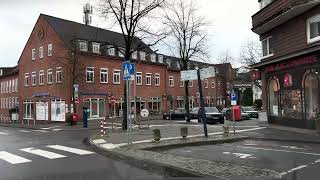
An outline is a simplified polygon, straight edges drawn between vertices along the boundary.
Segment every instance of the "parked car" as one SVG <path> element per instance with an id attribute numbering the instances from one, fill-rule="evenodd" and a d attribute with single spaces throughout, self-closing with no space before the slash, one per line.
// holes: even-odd
<path id="1" fill-rule="evenodd" d="M 241 109 L 246 113 L 248 114 L 250 118 L 259 118 L 259 114 L 258 111 L 255 110 L 251 107 L 242 107 Z"/>
<path id="2" fill-rule="evenodd" d="M 198 119 L 198 115 L 200 107 L 199 109 L 199 107 L 195 107 L 191 109 L 190 112 L 190 118 L 193 119 Z"/>
<path id="3" fill-rule="evenodd" d="M 222 113 L 220 112 L 219 111 L 216 107 L 205 107 L 205 113 L 207 121 L 207 123 L 215 123 L 219 122 L 220 124 L 224 124 L 224 117 Z M 199 113 L 201 113 L 199 109 L 198 114 L 198 122 L 202 122 L 202 117 L 201 119 Z"/>
<path id="4" fill-rule="evenodd" d="M 178 110 L 168 112 L 163 114 L 163 119 L 170 120 L 181 119 L 185 119 L 186 115 L 186 111 L 181 109 L 176 109 Z"/>
<path id="5" fill-rule="evenodd" d="M 231 108 L 226 111 L 225 119 L 227 120 L 231 120 L 232 121 L 233 120 L 232 113 L 231 114 L 232 109 Z M 241 110 L 241 119 L 239 120 L 249 120 L 250 118 L 249 114 L 248 114 Z"/>

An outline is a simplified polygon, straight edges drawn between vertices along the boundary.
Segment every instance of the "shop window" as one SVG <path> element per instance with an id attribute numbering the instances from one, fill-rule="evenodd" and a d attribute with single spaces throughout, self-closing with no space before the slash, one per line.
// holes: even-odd
<path id="1" fill-rule="evenodd" d="M 151 98 L 148 103 L 149 109 L 151 114 L 157 114 L 161 111 L 160 110 L 161 105 L 160 98 L 154 97 L 156 98 Z"/>
<path id="2" fill-rule="evenodd" d="M 281 116 L 286 118 L 295 119 L 302 119 L 302 111 L 301 94 L 301 90 L 299 89 L 295 90 L 287 90 L 281 91 Z"/>
<path id="3" fill-rule="evenodd" d="M 315 15 L 317 16 L 314 16 L 307 20 L 307 41 L 308 43 L 312 43 L 320 40 L 320 15 Z"/>
<path id="4" fill-rule="evenodd" d="M 268 95 L 269 101 L 268 99 L 269 105 L 269 114 L 272 116 L 279 116 L 279 91 L 280 87 L 279 86 L 278 79 L 272 79 L 271 81 L 270 79 L 268 90 L 269 91 L 268 93 L 269 97 Z"/>
<path id="5" fill-rule="evenodd" d="M 23 117 L 25 119 L 32 119 L 33 117 L 33 112 L 32 114 L 33 110 L 34 112 L 33 101 L 24 101 L 23 104 L 23 114 L 24 112 Z"/>
<path id="6" fill-rule="evenodd" d="M 89 117 L 87 117 L 91 120 L 92 119 L 100 119 L 105 117 L 105 101 L 102 99 L 87 99 L 85 100 L 84 101 L 84 106 L 88 108 L 89 108 Z"/>
<path id="7" fill-rule="evenodd" d="M 317 110 L 319 103 L 319 80 L 316 74 L 312 73 L 311 73 L 307 75 L 304 82 L 304 89 L 305 95 L 304 99 L 305 101 L 305 105 L 306 119 L 309 119 L 307 120 L 314 118 L 316 115 Z"/>

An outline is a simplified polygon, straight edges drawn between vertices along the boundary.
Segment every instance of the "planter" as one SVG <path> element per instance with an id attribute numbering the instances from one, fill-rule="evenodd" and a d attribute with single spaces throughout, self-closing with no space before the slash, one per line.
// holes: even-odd
<path id="1" fill-rule="evenodd" d="M 229 126 L 225 125 L 223 127 L 222 125 L 223 129 L 224 135 L 228 136 L 229 134 L 229 128 L 230 130 Z"/>
<path id="2" fill-rule="evenodd" d="M 153 131 L 153 135 L 154 141 L 158 142 L 159 140 L 160 142 L 161 136 L 160 129 L 154 129 Z"/>
<path id="3" fill-rule="evenodd" d="M 188 135 L 188 127 L 181 127 L 180 131 L 182 138 L 184 138 L 185 139 Z"/>
<path id="4" fill-rule="evenodd" d="M 315 126 L 316 132 L 320 134 L 320 117 L 316 117 L 314 118 L 315 124 Z"/>

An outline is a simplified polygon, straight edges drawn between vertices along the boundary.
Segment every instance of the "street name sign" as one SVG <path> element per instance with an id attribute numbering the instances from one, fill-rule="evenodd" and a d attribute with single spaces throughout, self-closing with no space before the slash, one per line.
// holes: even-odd
<path id="1" fill-rule="evenodd" d="M 182 81 L 197 80 L 197 70 L 188 70 L 184 71 L 181 71 L 181 79 Z"/>
<path id="2" fill-rule="evenodd" d="M 213 67 L 210 67 L 202 69 L 200 71 L 200 77 L 202 80 L 207 78 L 214 77 L 215 77 L 215 68 Z"/>

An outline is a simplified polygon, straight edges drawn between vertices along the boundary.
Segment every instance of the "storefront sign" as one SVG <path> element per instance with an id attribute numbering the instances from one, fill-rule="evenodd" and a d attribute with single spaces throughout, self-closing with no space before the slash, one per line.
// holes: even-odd
<path id="1" fill-rule="evenodd" d="M 317 57 L 315 56 L 309 56 L 307 57 L 306 57 L 290 61 L 271 65 L 266 67 L 265 70 L 266 73 L 273 72 L 280 70 L 291 68 L 303 65 L 312 64 L 317 62 Z"/>

